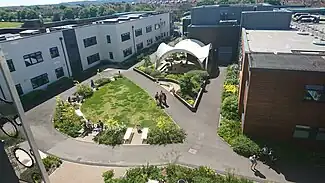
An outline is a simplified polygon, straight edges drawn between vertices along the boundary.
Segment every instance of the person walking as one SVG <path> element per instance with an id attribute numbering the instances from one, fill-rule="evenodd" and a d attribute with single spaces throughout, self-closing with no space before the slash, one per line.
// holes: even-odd
<path id="1" fill-rule="evenodd" d="M 157 91 L 155 95 L 155 100 L 157 104 L 158 106 L 159 104 L 159 93 Z"/>
<path id="2" fill-rule="evenodd" d="M 162 100 L 164 105 L 167 106 L 167 98 L 166 94 L 162 91 L 161 90 Z"/>
<path id="3" fill-rule="evenodd" d="M 93 88 L 94 90 L 95 86 L 94 81 L 92 79 L 90 82 L 92 90 Z"/>
<path id="4" fill-rule="evenodd" d="M 257 162 L 257 156 L 255 155 L 253 155 L 249 157 L 249 159 L 251 162 L 251 170 L 255 171 L 256 170 Z"/>

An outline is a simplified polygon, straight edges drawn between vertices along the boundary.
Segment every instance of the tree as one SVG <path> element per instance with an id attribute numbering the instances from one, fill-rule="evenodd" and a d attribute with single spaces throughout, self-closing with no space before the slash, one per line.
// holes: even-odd
<path id="1" fill-rule="evenodd" d="M 130 12 L 131 10 L 131 5 L 128 3 L 126 3 L 124 9 L 125 12 Z"/>
<path id="2" fill-rule="evenodd" d="M 61 17 L 60 13 L 56 12 L 58 13 L 54 13 L 52 19 L 53 22 L 57 21 L 61 21 Z"/>
<path id="3" fill-rule="evenodd" d="M 27 10 L 26 14 L 26 18 L 29 19 L 37 19 L 39 17 L 36 11 L 34 10 Z"/>
<path id="4" fill-rule="evenodd" d="M 88 8 L 84 8 L 80 10 L 79 13 L 79 18 L 89 18 L 90 17 L 90 13 Z"/>
<path id="5" fill-rule="evenodd" d="M 66 19 L 74 19 L 74 14 L 72 9 L 70 8 L 66 8 L 64 11 L 64 13 L 63 18 Z"/>
<path id="6" fill-rule="evenodd" d="M 17 12 L 18 18 L 19 20 L 23 20 L 26 19 L 27 11 L 26 9 L 21 10 L 23 11 L 19 11 Z"/>
<path id="7" fill-rule="evenodd" d="M 17 13 L 15 12 L 10 12 L 8 16 L 8 21 L 13 21 L 11 20 L 17 19 Z"/>
<path id="8" fill-rule="evenodd" d="M 210 5 L 214 5 L 215 3 L 215 1 L 213 0 L 203 0 L 199 2 L 198 1 L 197 6 Z"/>
<path id="9" fill-rule="evenodd" d="M 109 8 L 105 10 L 105 15 L 111 15 L 117 12 L 113 9 L 111 8 Z"/>
<path id="10" fill-rule="evenodd" d="M 263 2 L 271 4 L 272 5 L 281 5 L 281 0 L 266 0 Z"/>
<path id="11" fill-rule="evenodd" d="M 93 6 L 91 6 L 89 10 L 89 13 L 90 17 L 96 17 L 97 15 L 98 10 L 97 7 Z"/>
<path id="12" fill-rule="evenodd" d="M 98 9 L 98 15 L 100 16 L 104 16 L 105 14 L 105 6 L 100 6 Z"/>
<path id="13" fill-rule="evenodd" d="M 60 4 L 59 9 L 64 10 L 68 7 L 65 7 L 67 6 L 61 5 Z"/>

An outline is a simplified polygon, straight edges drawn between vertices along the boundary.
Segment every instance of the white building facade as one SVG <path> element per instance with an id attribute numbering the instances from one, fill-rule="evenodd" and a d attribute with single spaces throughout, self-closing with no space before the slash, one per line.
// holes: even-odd
<path id="1" fill-rule="evenodd" d="M 55 31 L 11 40 L 2 41 L 0 44 L 3 51 L 18 92 L 21 96 L 36 89 L 45 89 L 47 85 L 61 78 L 74 76 L 80 74 L 85 70 L 95 66 L 101 62 L 109 61 L 118 63 L 125 61 L 145 48 L 152 46 L 154 43 L 159 42 L 170 36 L 170 16 L 168 12 L 163 14 L 149 15 L 143 16 L 139 14 L 125 15 L 123 17 L 101 21 L 88 25 L 73 28 L 66 30 Z M 9 92 L 3 78 L 2 73 L 0 73 L 0 97 L 7 99 L 10 98 Z"/>

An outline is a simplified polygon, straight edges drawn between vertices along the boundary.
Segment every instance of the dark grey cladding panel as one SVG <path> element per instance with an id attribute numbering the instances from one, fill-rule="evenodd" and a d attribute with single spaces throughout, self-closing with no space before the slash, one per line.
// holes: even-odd
<path id="1" fill-rule="evenodd" d="M 75 31 L 74 29 L 68 29 L 63 31 L 63 35 L 68 57 L 69 60 L 72 73 L 73 76 L 77 76 L 81 74 L 83 70 L 81 60 L 79 49 L 77 42 Z"/>
<path id="2" fill-rule="evenodd" d="M 4 145 L 1 141 L 0 143 L 0 182 L 3 183 L 18 183 L 19 181 L 17 176 L 16 175 L 12 165 L 11 164 L 9 160 L 6 151 L 5 153 Z"/>

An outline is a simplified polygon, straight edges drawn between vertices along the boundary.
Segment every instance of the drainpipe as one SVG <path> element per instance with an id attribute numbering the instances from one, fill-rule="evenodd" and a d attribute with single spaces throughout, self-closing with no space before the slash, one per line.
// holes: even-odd
<path id="1" fill-rule="evenodd" d="M 135 35 L 133 34 L 135 34 L 134 30 L 134 26 L 132 26 L 132 30 L 133 44 L 135 52 L 136 54 L 137 52 L 135 41 Z"/>
<path id="2" fill-rule="evenodd" d="M 70 71 L 68 66 L 66 54 L 64 48 L 63 42 L 63 38 L 61 37 L 59 38 L 63 52 L 64 57 L 67 70 L 69 78 L 70 77 L 71 77 Z"/>

